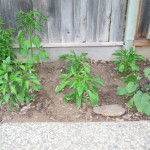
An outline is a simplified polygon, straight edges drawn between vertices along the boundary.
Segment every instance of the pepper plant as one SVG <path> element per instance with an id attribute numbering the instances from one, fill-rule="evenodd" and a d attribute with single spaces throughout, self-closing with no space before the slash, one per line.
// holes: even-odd
<path id="1" fill-rule="evenodd" d="M 97 84 L 104 86 L 104 84 L 102 80 L 98 77 L 95 77 L 91 76 L 91 71 L 89 59 L 86 57 L 87 53 L 83 53 L 79 56 L 74 53 L 74 51 L 72 51 L 72 54 L 65 54 L 60 57 L 61 60 L 67 60 L 67 68 L 65 68 L 65 73 L 60 75 L 60 76 L 58 77 L 63 79 L 60 84 L 56 87 L 56 93 L 60 92 L 61 91 L 66 87 L 68 87 L 70 88 L 70 92 L 64 95 L 64 101 L 74 101 L 75 99 L 76 105 L 79 109 L 80 108 L 83 100 L 85 103 L 89 98 L 92 105 L 93 106 L 97 106 L 99 101 L 99 98 Z"/>
<path id="2" fill-rule="evenodd" d="M 7 57 L 5 61 L 4 59 L 3 62 L 0 67 L 0 104 L 5 103 L 3 102 L 8 103 L 10 108 L 14 107 L 19 108 L 19 104 L 24 103 L 29 103 L 31 99 L 35 96 L 33 93 L 35 91 L 39 91 L 41 87 L 38 77 L 33 68 L 33 67 L 34 66 L 29 63 L 24 64 L 23 62 L 20 62 L 16 60 L 14 61 L 11 60 L 10 57 Z"/>
<path id="3" fill-rule="evenodd" d="M 113 52 L 113 55 L 118 56 L 113 60 L 116 64 L 116 66 L 115 70 L 117 70 L 121 73 L 125 75 L 127 75 L 131 73 L 131 72 L 135 72 L 139 70 L 139 66 L 136 64 L 138 60 L 145 60 L 143 56 L 137 54 L 135 50 L 132 48 L 128 49 L 130 50 L 116 50 L 114 54 Z"/>
<path id="4" fill-rule="evenodd" d="M 10 28 L 6 29 L 5 30 L 3 26 L 4 24 L 3 20 L 0 18 L 0 64 L 9 56 L 12 58 L 10 59 L 15 59 L 16 57 L 15 52 L 13 48 L 13 35 L 14 29 Z"/>
<path id="5" fill-rule="evenodd" d="M 134 106 L 136 107 L 139 112 L 143 112 L 147 115 L 150 115 L 150 68 L 145 68 L 144 71 L 144 76 L 143 78 L 136 74 L 132 74 L 126 77 L 124 77 L 121 79 L 125 84 L 125 86 L 118 87 L 117 90 L 117 94 L 120 95 L 125 96 L 130 99 L 128 103 L 128 107 L 131 108 Z"/>
<path id="6" fill-rule="evenodd" d="M 44 31 L 43 24 L 42 26 L 41 21 L 46 19 L 46 17 L 40 12 L 33 10 L 27 13 L 26 13 L 21 10 L 22 11 L 19 11 L 15 18 L 21 22 L 18 24 L 18 31 L 19 29 L 18 36 L 18 40 L 20 52 L 23 57 L 27 57 L 28 61 L 29 61 L 32 63 L 36 62 L 40 62 L 40 59 L 47 59 L 48 57 L 48 55 L 44 48 L 41 46 L 41 42 L 42 40 L 40 36 L 36 33 Z"/>

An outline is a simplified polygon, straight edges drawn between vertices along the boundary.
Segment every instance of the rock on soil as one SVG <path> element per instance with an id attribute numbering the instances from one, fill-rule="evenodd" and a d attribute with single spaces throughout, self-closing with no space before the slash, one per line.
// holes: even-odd
<path id="1" fill-rule="evenodd" d="M 110 117 L 120 116 L 124 114 L 125 112 L 125 110 L 121 105 L 115 104 L 111 105 L 106 105 L 100 106 L 93 108 L 93 112 L 97 114 L 100 114 L 104 116 L 112 116 Z"/>

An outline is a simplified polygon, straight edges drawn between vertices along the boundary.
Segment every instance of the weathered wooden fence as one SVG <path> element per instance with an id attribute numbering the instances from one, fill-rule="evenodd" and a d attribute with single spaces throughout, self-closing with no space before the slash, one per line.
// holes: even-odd
<path id="1" fill-rule="evenodd" d="M 88 43 L 94 42 L 98 43 L 103 42 L 118 42 L 123 41 L 125 21 L 125 17 L 126 7 L 127 0 L 0 0 L 0 16 L 4 19 L 6 26 L 16 27 L 17 23 L 15 19 L 16 13 L 21 9 L 26 12 L 30 10 L 38 10 L 44 13 L 47 17 L 47 21 L 43 23 L 45 28 L 45 33 L 41 35 L 43 38 L 43 42 L 52 43 Z"/>
<path id="2" fill-rule="evenodd" d="M 137 29 L 136 33 L 135 38 L 138 39 L 150 38 L 150 0 L 140 0 L 140 6 L 137 23 Z"/>

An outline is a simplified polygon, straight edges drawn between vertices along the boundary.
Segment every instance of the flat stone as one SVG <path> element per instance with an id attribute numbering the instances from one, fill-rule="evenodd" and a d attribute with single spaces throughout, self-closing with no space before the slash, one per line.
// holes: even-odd
<path id="1" fill-rule="evenodd" d="M 125 110 L 121 105 L 115 104 L 111 105 L 106 105 L 100 106 L 93 108 L 93 112 L 97 114 L 99 114 L 105 116 L 112 116 L 110 117 L 120 116 L 124 114 L 125 112 Z"/>

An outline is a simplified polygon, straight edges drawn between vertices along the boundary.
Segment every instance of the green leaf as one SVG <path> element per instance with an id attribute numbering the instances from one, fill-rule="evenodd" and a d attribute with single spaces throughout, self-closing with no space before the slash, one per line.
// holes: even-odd
<path id="1" fill-rule="evenodd" d="M 76 68 L 73 66 L 71 66 L 71 73 L 75 75 L 76 73 Z"/>
<path id="2" fill-rule="evenodd" d="M 4 94 L 5 96 L 7 89 L 7 85 L 5 84 L 1 86 L 3 96 Z"/>
<path id="3" fill-rule="evenodd" d="M 20 67 L 23 71 L 24 70 L 26 69 L 24 65 L 20 65 Z"/>
<path id="4" fill-rule="evenodd" d="M 123 54 L 123 50 L 116 50 L 115 53 L 114 53 L 111 55 L 122 56 Z"/>
<path id="5" fill-rule="evenodd" d="M 124 65 L 122 63 L 119 67 L 119 71 L 122 72 L 124 71 Z"/>
<path id="6" fill-rule="evenodd" d="M 32 82 L 36 84 L 37 85 L 41 85 L 40 81 L 38 80 L 40 79 L 32 79 Z"/>
<path id="7" fill-rule="evenodd" d="M 40 61 L 40 59 L 38 55 L 34 54 L 33 57 L 35 61 L 39 63 Z"/>
<path id="8" fill-rule="evenodd" d="M 149 105 L 145 107 L 143 111 L 146 115 L 150 116 L 150 103 Z"/>
<path id="9" fill-rule="evenodd" d="M 79 109 L 81 107 L 82 99 L 81 100 L 82 97 L 78 95 L 76 95 L 76 105 Z"/>
<path id="10" fill-rule="evenodd" d="M 33 65 L 34 61 L 32 57 L 30 56 L 26 59 L 26 63 Z"/>
<path id="11" fill-rule="evenodd" d="M 79 97 L 81 97 L 84 91 L 84 87 L 83 84 L 85 84 L 81 81 L 79 81 L 77 86 L 77 90 Z"/>
<path id="12" fill-rule="evenodd" d="M 127 94 L 127 91 L 125 87 L 121 87 L 121 86 L 117 88 L 117 95 L 118 95 L 122 96 Z"/>
<path id="13" fill-rule="evenodd" d="M 139 85 L 138 84 L 133 82 L 129 82 L 126 87 L 126 89 L 129 94 L 135 92 L 137 89 Z"/>
<path id="14" fill-rule="evenodd" d="M 10 93 L 6 94 L 5 94 L 3 98 L 5 101 L 5 102 L 9 103 L 8 102 L 10 98 Z"/>
<path id="15" fill-rule="evenodd" d="M 121 78 L 121 81 L 126 82 L 124 83 L 135 82 L 138 80 L 139 76 L 135 74 L 132 74 L 126 77 Z"/>
<path id="16" fill-rule="evenodd" d="M 16 86 L 14 85 L 10 85 L 11 92 L 16 95 L 17 93 Z"/>
<path id="17" fill-rule="evenodd" d="M 96 78 L 92 78 L 91 80 L 97 83 L 103 87 L 105 86 L 104 82 L 98 77 L 94 77 Z"/>
<path id="18" fill-rule="evenodd" d="M 61 55 L 59 58 L 59 60 L 63 61 L 67 59 L 70 55 L 68 54 L 63 54 L 65 55 Z"/>
<path id="19" fill-rule="evenodd" d="M 134 98 L 134 102 L 138 111 L 141 112 L 143 112 L 145 107 L 149 106 L 150 102 L 149 103 L 150 97 L 150 95 L 149 95 L 146 93 L 143 94 L 141 91 L 139 91 L 134 95 L 133 100 Z"/>
<path id="20" fill-rule="evenodd" d="M 28 51 L 30 47 L 30 41 L 29 40 L 25 40 L 23 43 L 23 47 L 22 45 L 23 49 L 21 49 L 21 55 L 24 57 L 26 57 L 28 53 Z"/>
<path id="21" fill-rule="evenodd" d="M 25 89 L 29 90 L 30 82 L 26 80 L 24 83 L 25 85 Z"/>
<path id="22" fill-rule="evenodd" d="M 147 77 L 150 82 L 150 68 L 146 68 L 145 67 L 144 72 L 145 77 Z"/>
<path id="23" fill-rule="evenodd" d="M 49 58 L 48 53 L 43 49 L 44 50 L 40 50 L 39 53 L 40 58 L 45 59 Z"/>
<path id="24" fill-rule="evenodd" d="M 41 38 L 38 36 L 34 36 L 32 39 L 32 43 L 38 48 L 40 48 L 41 42 Z"/>
<path id="25" fill-rule="evenodd" d="M 32 90 L 37 91 L 39 91 L 41 88 L 41 86 L 32 86 Z"/>
<path id="26" fill-rule="evenodd" d="M 139 67 L 134 63 L 129 64 L 131 67 L 132 71 L 138 71 L 139 69 Z"/>
<path id="27" fill-rule="evenodd" d="M 133 107 L 134 103 L 134 99 L 132 97 L 127 104 L 128 107 L 131 108 Z"/>
<path id="28" fill-rule="evenodd" d="M 85 72 L 89 74 L 90 72 L 90 65 L 89 64 L 84 62 L 83 64 L 82 62 Z"/>
<path id="29" fill-rule="evenodd" d="M 69 81 L 64 80 L 56 87 L 55 92 L 58 93 L 59 92 L 66 87 L 69 82 Z"/>
<path id="30" fill-rule="evenodd" d="M 64 101 L 67 102 L 65 101 L 70 101 L 75 100 L 75 94 L 72 90 L 72 92 L 70 92 L 64 95 Z"/>
<path id="31" fill-rule="evenodd" d="M 16 96 L 19 102 L 23 103 L 24 101 L 24 95 L 20 93 L 21 94 L 17 94 Z"/>
<path id="32" fill-rule="evenodd" d="M 72 74 L 62 74 L 57 77 L 67 79 L 72 76 Z"/>
<path id="33" fill-rule="evenodd" d="M 93 106 L 94 107 L 98 105 L 99 97 L 98 98 L 98 93 L 92 92 L 94 91 L 87 90 L 88 95 L 89 93 L 91 103 Z"/>

